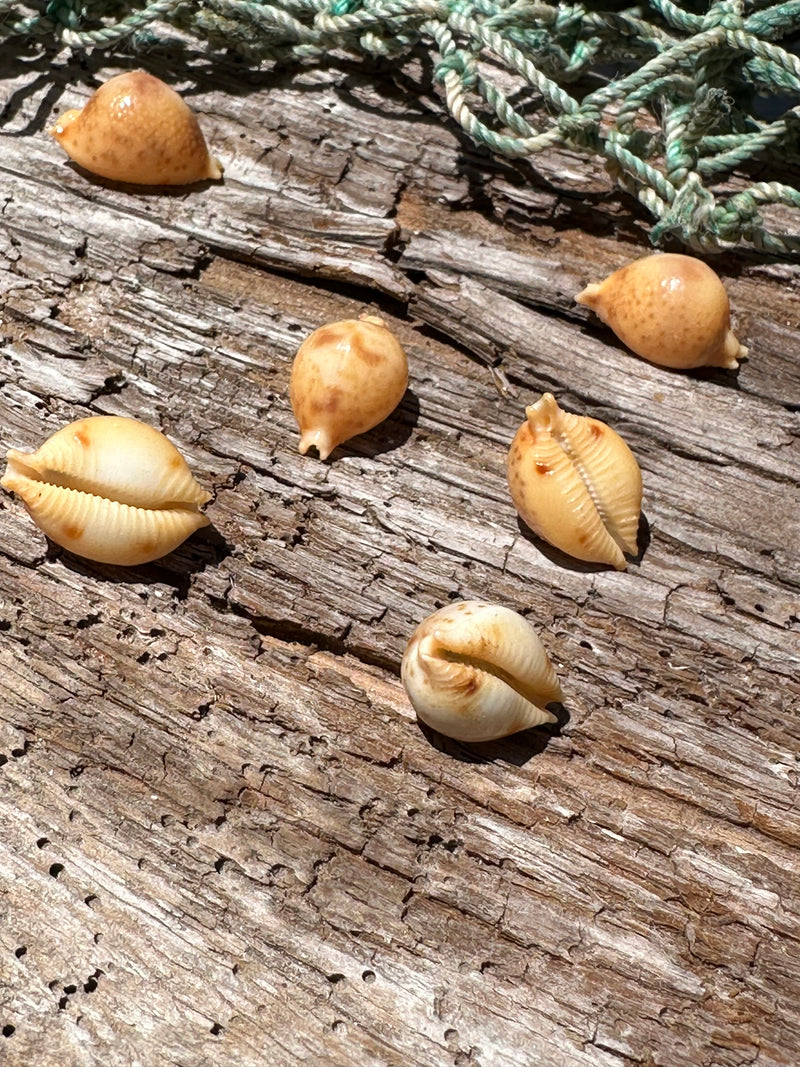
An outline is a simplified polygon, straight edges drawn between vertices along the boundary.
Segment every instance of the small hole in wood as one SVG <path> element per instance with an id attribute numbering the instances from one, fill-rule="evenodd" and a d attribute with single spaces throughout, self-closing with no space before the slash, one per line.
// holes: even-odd
<path id="1" fill-rule="evenodd" d="M 222 1025 L 218 1022 L 214 1022 L 211 1027 L 210 1031 L 214 1036 L 218 1036 L 222 1033 L 224 1029 Z"/>
<path id="2" fill-rule="evenodd" d="M 458 1041 L 459 1035 L 457 1030 L 450 1028 L 452 1029 L 447 1029 L 444 1033 L 444 1037 L 445 1041 L 450 1042 L 454 1042 Z"/>
<path id="3" fill-rule="evenodd" d="M 15 951 L 15 956 L 19 959 L 23 957 L 27 952 L 27 947 L 23 945 L 18 947 Z"/>
<path id="4" fill-rule="evenodd" d="M 7 1024 L 2 1027 L 2 1036 L 6 1038 L 10 1037 L 14 1034 L 16 1027 L 11 1024 Z"/>
<path id="5" fill-rule="evenodd" d="M 46 837 L 41 837 L 43 838 L 38 839 L 36 843 L 37 847 L 41 849 L 45 848 L 50 842 Z"/>
<path id="6" fill-rule="evenodd" d="M 365 983 L 370 984 L 375 982 L 376 978 L 375 973 L 371 970 L 365 970 L 362 974 L 362 979 Z"/>
<path id="7" fill-rule="evenodd" d="M 49 872 L 50 876 L 57 879 L 64 869 L 64 865 L 60 863 L 54 863 L 49 867 Z"/>
<path id="8" fill-rule="evenodd" d="M 327 976 L 327 980 L 330 984 L 334 985 L 346 980 L 346 975 L 339 973 L 334 973 Z"/>

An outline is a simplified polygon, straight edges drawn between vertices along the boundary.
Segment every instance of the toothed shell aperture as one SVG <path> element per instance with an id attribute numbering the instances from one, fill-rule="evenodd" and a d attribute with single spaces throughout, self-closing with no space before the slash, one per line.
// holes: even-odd
<path id="1" fill-rule="evenodd" d="M 608 276 L 603 282 L 590 284 L 575 299 L 591 308 L 627 347 L 648 361 L 675 369 L 689 369 L 704 366 L 717 366 L 734 370 L 747 354 L 747 348 L 740 344 L 730 328 L 730 308 L 727 293 L 717 274 L 703 262 L 690 256 L 669 253 L 650 255 L 636 260 Z"/>
<path id="2" fill-rule="evenodd" d="M 398 340 L 379 317 L 365 314 L 358 319 L 337 321 L 318 328 L 301 344 L 293 363 L 290 385 L 291 404 L 301 432 L 299 451 L 304 454 L 312 447 L 316 447 L 321 459 L 326 459 L 337 445 L 376 426 L 390 415 L 404 395 L 408 380 L 407 357 Z"/>
<path id="3" fill-rule="evenodd" d="M 97 562 L 129 566 L 145 563 L 166 555 L 209 521 L 198 509 L 211 498 L 194 479 L 183 457 L 161 432 L 134 419 L 115 416 L 98 416 L 78 420 L 59 430 L 31 455 L 11 449 L 7 454 L 8 466 L 0 485 L 20 496 L 35 523 L 51 540 L 74 553 Z"/>
<path id="4" fill-rule="evenodd" d="M 624 554 L 636 555 L 642 495 L 642 480 L 639 466 L 628 446 L 614 430 L 599 420 L 563 412 L 551 394 L 545 394 L 540 400 L 526 409 L 526 419 L 513 440 L 508 457 L 508 482 L 513 502 L 522 520 L 543 539 L 570 556 L 589 562 L 609 564 L 621 570 L 626 566 Z"/>
<path id="5" fill-rule="evenodd" d="M 411 636 L 402 661 L 401 675 L 407 694 L 420 720 L 445 735 L 464 742 L 479 742 L 501 738 L 529 727 L 558 721 L 544 706 L 562 700 L 561 688 L 540 639 L 527 621 L 507 607 L 479 601 L 463 601 L 446 606 L 426 619 Z"/>
<path id="6" fill-rule="evenodd" d="M 66 111 L 49 131 L 73 160 L 88 171 L 110 180 L 143 185 L 185 185 L 208 179 L 218 179 L 223 175 L 219 162 L 210 155 L 196 117 L 181 96 L 159 79 L 139 69 L 112 78 L 96 90 L 83 109 Z"/>

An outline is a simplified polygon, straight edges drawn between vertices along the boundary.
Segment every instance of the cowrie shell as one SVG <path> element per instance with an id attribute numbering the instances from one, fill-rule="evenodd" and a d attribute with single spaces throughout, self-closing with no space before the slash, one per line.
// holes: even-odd
<path id="1" fill-rule="evenodd" d="M 398 340 L 379 316 L 365 315 L 358 319 L 337 321 L 318 328 L 300 346 L 293 364 L 290 383 L 290 399 L 301 433 L 299 451 L 304 454 L 314 446 L 322 459 L 326 459 L 337 445 L 376 426 L 390 415 L 404 395 L 408 380 L 407 357 Z"/>
<path id="2" fill-rule="evenodd" d="M 626 568 L 625 554 L 636 555 L 642 492 L 641 470 L 629 447 L 612 428 L 597 419 L 566 413 L 560 407 L 550 393 L 526 409 L 526 419 L 513 440 L 508 457 L 507 473 L 512 500 L 522 520 L 542 538 L 568 555 L 588 562 L 609 564 L 621 570 Z"/>
<path id="3" fill-rule="evenodd" d="M 139 421 L 119 416 L 96 416 L 75 421 L 57 432 L 31 455 L 11 449 L 7 454 L 8 466 L 0 485 L 20 496 L 35 523 L 54 542 L 76 554 L 101 563 L 133 566 L 157 559 L 172 551 L 196 530 L 210 522 L 198 509 L 211 497 L 194 479 L 184 459 L 162 433 Z"/>
<path id="4" fill-rule="evenodd" d="M 747 348 L 740 344 L 730 328 L 730 307 L 727 293 L 717 274 L 703 262 L 690 256 L 668 253 L 650 255 L 636 260 L 607 277 L 603 282 L 588 285 L 575 299 L 593 310 L 627 347 L 648 361 L 675 369 L 688 369 L 709 365 L 736 370 L 739 360 L 747 356 Z"/>
<path id="5" fill-rule="evenodd" d="M 401 663 L 401 679 L 419 719 L 445 735 L 460 741 L 475 742 L 497 739 L 540 724 L 558 722 L 545 705 L 562 700 L 560 685 L 540 639 L 527 621 L 507 607 L 479 601 L 462 601 L 444 607 L 426 619 L 412 635 Z"/>
<path id="6" fill-rule="evenodd" d="M 223 167 L 209 153 L 196 117 L 181 96 L 159 79 L 139 69 L 113 77 L 97 90 L 82 109 L 65 112 L 49 131 L 74 161 L 92 173 L 114 181 L 147 185 L 185 185 L 208 179 L 220 179 Z"/>

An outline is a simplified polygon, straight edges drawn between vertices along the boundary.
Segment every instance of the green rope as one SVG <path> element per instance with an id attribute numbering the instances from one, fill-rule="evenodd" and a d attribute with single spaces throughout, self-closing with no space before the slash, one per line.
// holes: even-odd
<path id="1" fill-rule="evenodd" d="M 547 3 L 536 0 L 148 0 L 40 0 L 36 2 L 0 1 L 0 45 L 21 37 L 28 48 L 56 43 L 77 50 L 112 48 L 125 39 L 128 50 L 147 43 L 168 23 L 204 41 L 210 49 L 233 50 L 255 64 L 269 60 L 315 60 L 336 49 L 362 57 L 396 57 L 424 48 L 432 54 L 435 81 L 441 85 L 450 114 L 475 142 L 498 154 L 521 159 L 552 148 L 567 148 L 599 156 L 622 189 L 639 200 L 656 219 L 651 236 L 655 245 L 672 236 L 693 249 L 711 253 L 741 243 L 784 257 L 800 253 L 800 235 L 776 232 L 768 214 L 771 204 L 800 210 L 800 191 L 776 181 L 760 181 L 732 194 L 717 188 L 734 171 L 755 162 L 768 167 L 770 159 L 800 163 L 800 60 L 780 42 L 800 31 L 800 0 L 712 0 L 702 12 L 697 1 L 645 0 L 627 10 L 603 10 L 587 3 Z M 784 113 L 765 121 L 752 112 L 756 96 L 786 97 Z"/>

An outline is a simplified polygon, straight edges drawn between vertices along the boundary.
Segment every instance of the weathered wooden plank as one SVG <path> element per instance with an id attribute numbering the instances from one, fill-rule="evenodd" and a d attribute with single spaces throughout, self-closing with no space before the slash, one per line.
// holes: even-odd
<path id="1" fill-rule="evenodd" d="M 66 164 L 41 130 L 52 112 L 84 101 L 104 60 L 35 66 L 12 55 L 2 87 L 6 125 L 0 140 L 0 443 L 29 448 L 69 420 L 92 412 L 135 415 L 167 431 L 210 491 L 212 524 L 163 561 L 128 572 L 80 561 L 45 543 L 14 498 L 0 499 L 0 916 L 0 1059 L 11 1064 L 259 1063 L 382 1064 L 779 1065 L 795 1062 L 798 1021 L 798 624 L 797 355 L 800 345 L 796 266 L 736 258 L 720 261 L 751 358 L 738 373 L 678 376 L 636 360 L 571 302 L 577 287 L 643 251 L 641 222 L 580 157 L 551 155 L 531 166 L 487 160 L 441 119 L 435 96 L 404 96 L 377 74 L 337 69 L 244 74 L 181 49 L 148 57 L 188 92 L 227 171 L 224 185 L 183 194 L 141 193 L 92 182 Z M 470 749 L 419 730 L 399 683 L 399 660 L 411 630 L 433 608 L 461 596 L 494 599 L 526 613 L 540 630 L 565 685 L 565 724 Z M 646 481 L 642 556 L 622 575 L 573 563 L 540 543 L 517 522 L 504 481 L 504 453 L 529 401 L 545 390 L 616 425 L 639 457 Z M 286 390 L 293 351 L 311 328 L 371 306 L 386 316 L 410 353 L 411 391 L 385 425 L 337 450 L 328 464 L 300 454 Z M 411 64 L 403 88 L 422 80 Z"/>

